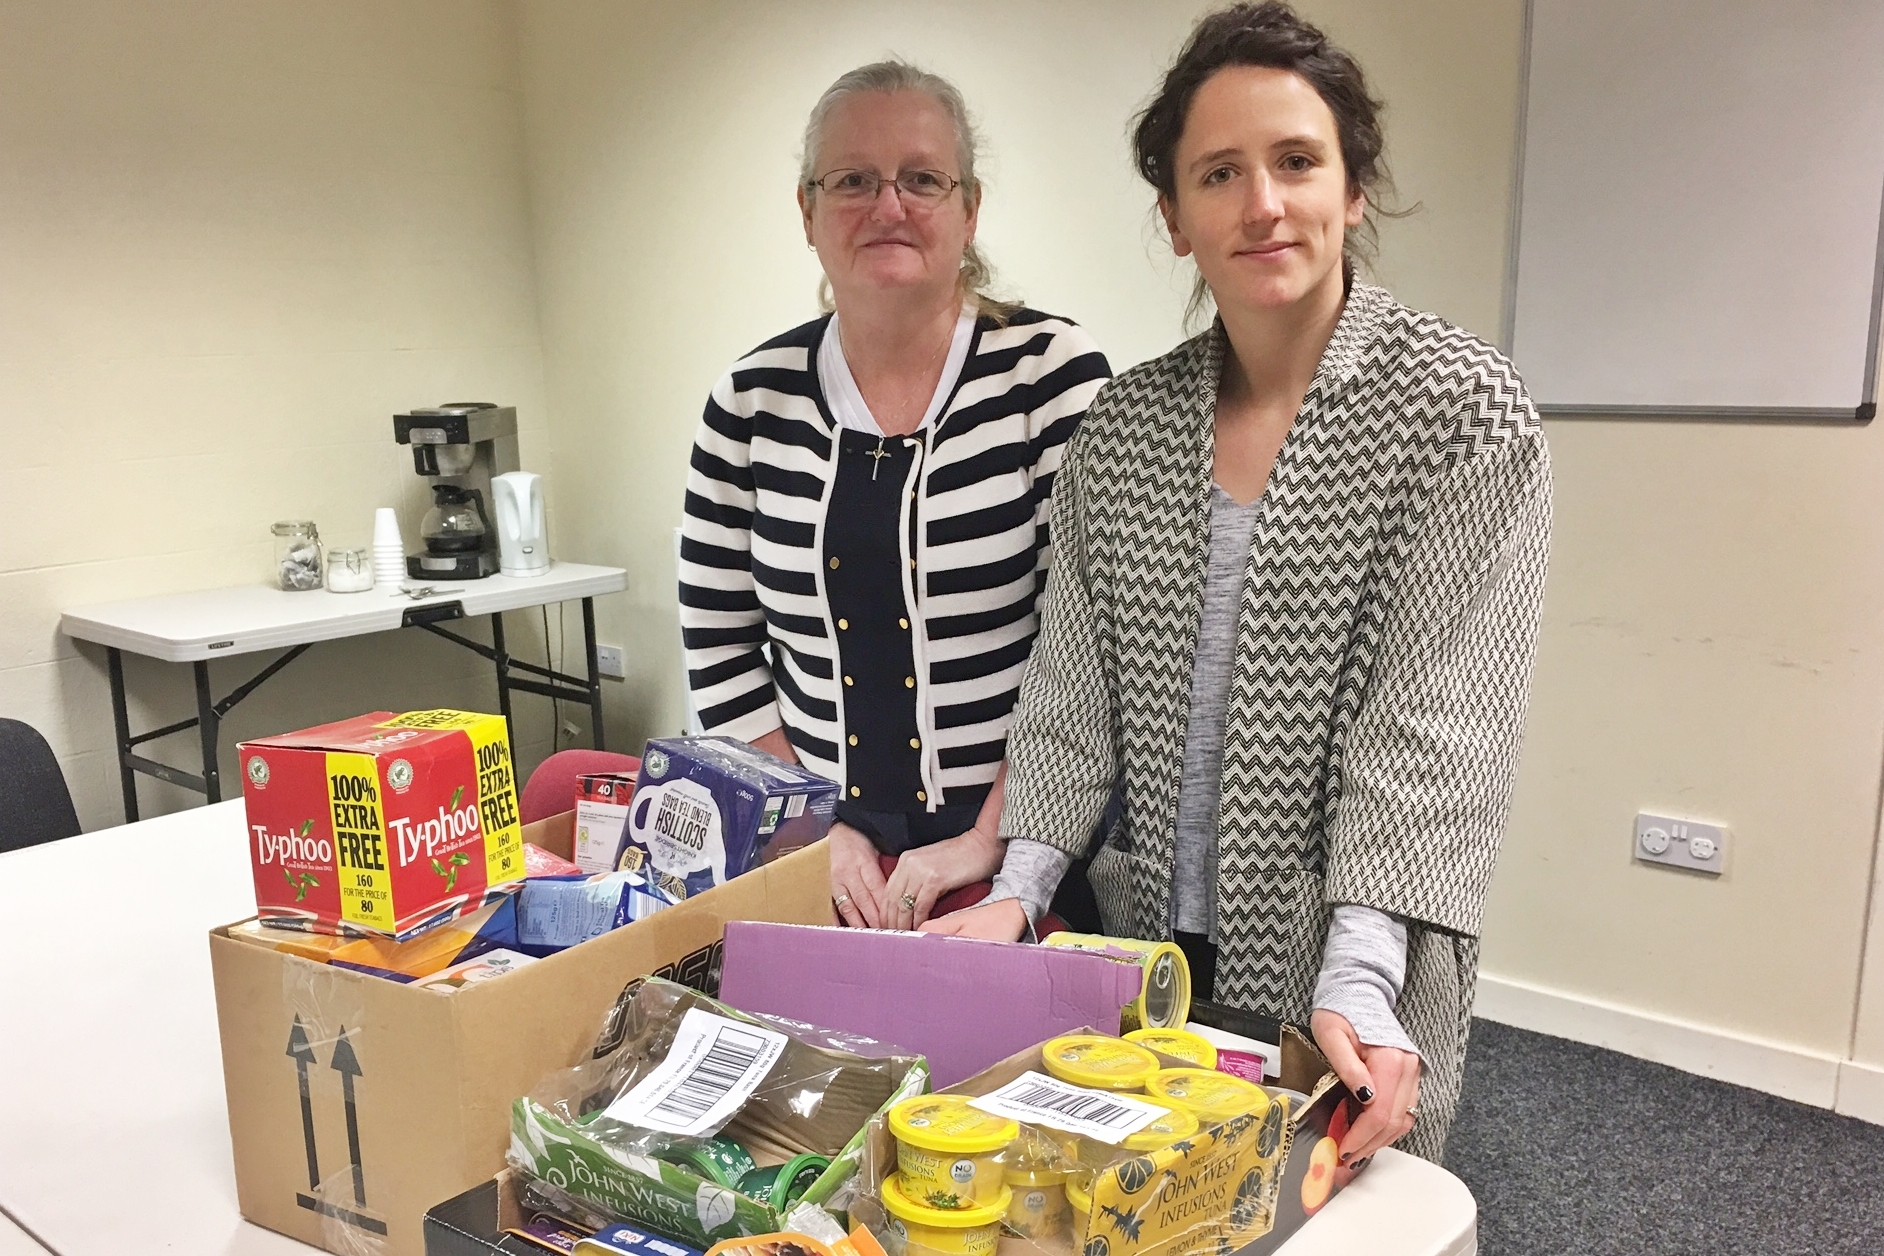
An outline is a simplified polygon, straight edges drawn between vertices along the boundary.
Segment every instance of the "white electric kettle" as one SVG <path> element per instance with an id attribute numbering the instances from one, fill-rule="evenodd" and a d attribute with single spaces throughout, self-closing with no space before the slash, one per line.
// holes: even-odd
<path id="1" fill-rule="evenodd" d="M 516 577 L 535 577 L 547 574 L 551 564 L 546 539 L 546 516 L 540 475 L 519 471 L 493 476 L 491 481 L 501 574 Z"/>

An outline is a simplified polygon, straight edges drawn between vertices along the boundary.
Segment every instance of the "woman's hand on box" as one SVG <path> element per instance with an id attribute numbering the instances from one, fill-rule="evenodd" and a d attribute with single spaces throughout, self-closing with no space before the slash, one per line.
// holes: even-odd
<path id="1" fill-rule="evenodd" d="M 875 845 L 864 833 L 847 824 L 836 821 L 829 830 L 831 892 L 834 906 L 845 923 L 853 927 L 885 928 L 885 883 Z"/>
<path id="2" fill-rule="evenodd" d="M 902 853 L 889 877 L 882 901 L 887 919 L 886 927 L 913 930 L 928 921 L 937 901 L 946 893 L 992 878 L 1001 866 L 1006 844 L 976 827 L 962 834 Z"/>
<path id="3" fill-rule="evenodd" d="M 1371 1046 L 1360 1041 L 1348 1019 L 1336 1013 L 1322 1008 L 1312 1013 L 1311 1028 L 1317 1044 L 1341 1081 L 1362 1105 L 1362 1111 L 1340 1143 L 1340 1162 L 1345 1165 L 1354 1166 L 1405 1135 L 1412 1128 L 1419 1091 L 1421 1060 L 1418 1054 L 1391 1047 Z"/>
<path id="4" fill-rule="evenodd" d="M 1026 910 L 1018 898 L 1010 898 L 983 903 L 927 921 L 920 928 L 926 932 L 999 941 L 1017 941 L 1026 935 L 1028 924 Z"/>

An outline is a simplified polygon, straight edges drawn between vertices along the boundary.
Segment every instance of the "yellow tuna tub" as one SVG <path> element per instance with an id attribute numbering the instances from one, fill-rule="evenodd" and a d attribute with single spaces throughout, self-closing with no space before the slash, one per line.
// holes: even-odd
<path id="1" fill-rule="evenodd" d="M 1092 1203 L 1090 1195 L 1090 1182 L 1082 1182 L 1077 1176 L 1069 1176 L 1065 1183 L 1065 1191 L 1071 1216 L 1072 1233 L 1076 1244 L 1085 1237 L 1089 1226 Z"/>
<path id="2" fill-rule="evenodd" d="M 1067 1172 L 1039 1165 L 1009 1166 L 1004 1175 L 1004 1181 L 1011 1193 L 1011 1201 L 1006 1214 L 1008 1225 L 1023 1237 L 1037 1239 L 1064 1233 L 1069 1223 L 1070 1213 L 1066 1192 Z"/>
<path id="3" fill-rule="evenodd" d="M 1204 1126 L 1219 1124 L 1237 1116 L 1248 1115 L 1260 1118 L 1266 1113 L 1272 1101 L 1262 1088 L 1246 1080 L 1210 1069 L 1198 1068 L 1174 1068 L 1161 1070 L 1145 1083 L 1147 1096 L 1164 1103 L 1190 1110 Z"/>
<path id="4" fill-rule="evenodd" d="M 1188 961 L 1183 951 L 1173 943 L 1055 931 L 1043 939 L 1041 944 L 1095 953 L 1140 967 L 1143 976 L 1140 993 L 1121 1010 L 1121 1030 L 1181 1026 L 1188 1020 L 1192 1001 L 1191 980 Z"/>
<path id="5" fill-rule="evenodd" d="M 992 1256 L 997 1246 L 1002 1220 L 1010 1208 L 1010 1192 L 1003 1186 L 997 1197 L 985 1206 L 951 1209 L 931 1208 L 911 1197 L 899 1174 L 893 1174 L 880 1185 L 881 1201 L 907 1242 L 907 1256 Z"/>
<path id="6" fill-rule="evenodd" d="M 1158 1060 L 1145 1048 L 1119 1039 L 1100 1035 L 1078 1034 L 1052 1039 L 1042 1047 L 1043 1067 L 1053 1076 L 1074 1085 L 1117 1092 L 1140 1091 L 1158 1070 Z"/>
<path id="7" fill-rule="evenodd" d="M 887 1120 L 896 1141 L 901 1194 L 928 1209 L 973 1209 L 991 1205 L 1006 1192 L 1003 1182 L 1003 1153 L 1020 1134 L 1017 1122 L 973 1108 L 962 1095 L 931 1094 L 912 1097 L 892 1106 Z"/>
<path id="8" fill-rule="evenodd" d="M 1200 1126 L 1199 1118 L 1192 1112 L 1182 1107 L 1167 1106 L 1165 1114 L 1146 1127 L 1123 1139 L 1122 1148 L 1134 1151 L 1155 1151 L 1198 1133 Z"/>
<path id="9" fill-rule="evenodd" d="M 1123 1035 L 1124 1039 L 1168 1056 L 1184 1060 L 1190 1064 L 1202 1068 L 1214 1069 L 1217 1064 L 1217 1048 L 1201 1035 L 1182 1029 L 1148 1028 L 1131 1031 Z"/>

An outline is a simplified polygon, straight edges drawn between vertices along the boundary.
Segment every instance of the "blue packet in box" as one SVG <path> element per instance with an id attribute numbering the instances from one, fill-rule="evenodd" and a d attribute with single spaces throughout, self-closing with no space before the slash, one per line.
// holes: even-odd
<path id="1" fill-rule="evenodd" d="M 536 878 L 525 881 L 516 912 L 516 930 L 519 948 L 527 954 L 540 957 L 576 945 L 627 924 L 642 920 L 679 900 L 638 871 L 621 871 L 587 878 Z"/>
<path id="2" fill-rule="evenodd" d="M 640 849 L 655 872 L 681 881 L 690 896 L 721 884 L 777 856 L 820 840 L 831 826 L 838 784 L 735 739 L 717 736 L 652 739 L 645 749 L 631 808 L 626 845 Z"/>
<path id="3" fill-rule="evenodd" d="M 616 1224 L 607 1226 L 578 1242 L 573 1249 L 578 1256 L 703 1256 L 698 1250 L 662 1236 L 642 1232 L 625 1225 Z"/>

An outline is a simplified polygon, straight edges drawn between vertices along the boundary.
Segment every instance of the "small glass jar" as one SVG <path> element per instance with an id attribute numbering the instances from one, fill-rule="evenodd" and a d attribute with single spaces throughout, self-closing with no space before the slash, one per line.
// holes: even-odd
<path id="1" fill-rule="evenodd" d="M 301 591 L 321 589 L 323 582 L 322 551 L 317 529 L 313 521 L 289 521 L 275 522 L 271 530 L 275 539 L 275 558 L 278 586 L 285 591 Z"/>
<path id="2" fill-rule="evenodd" d="M 370 551 L 364 547 L 338 548 L 328 551 L 326 588 L 333 593 L 351 593 L 369 591 L 375 586 L 375 576 Z"/>

